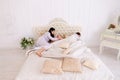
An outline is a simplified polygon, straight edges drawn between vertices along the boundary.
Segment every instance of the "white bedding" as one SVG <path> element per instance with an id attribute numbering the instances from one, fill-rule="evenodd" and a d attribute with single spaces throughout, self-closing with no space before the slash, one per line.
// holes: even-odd
<path id="1" fill-rule="evenodd" d="M 29 55 L 29 56 L 22 67 L 22 68 L 17 76 L 15 80 L 113 80 L 114 78 L 113 74 L 111 72 L 101 60 L 95 55 L 94 55 L 90 49 L 84 46 L 82 46 L 82 49 L 84 49 L 81 53 L 81 49 L 80 49 L 81 47 L 78 48 L 74 51 L 71 52 L 76 53 L 74 55 L 70 53 L 70 56 L 77 57 L 81 59 L 82 60 L 86 59 L 87 58 L 97 61 L 100 65 L 98 69 L 96 70 L 92 70 L 87 68 L 83 66 L 82 67 L 83 71 L 82 73 L 68 72 L 64 72 L 64 73 L 60 75 L 50 74 L 45 74 L 41 73 L 41 70 L 43 66 L 44 61 L 47 59 L 48 59 L 50 58 L 40 57 L 36 56 L 38 55 L 33 54 Z M 57 52 L 55 53 L 60 53 L 58 52 L 62 50 L 54 46 L 51 49 L 46 52 L 46 54 L 50 52 L 50 51 L 54 53 Z M 53 56 L 55 56 L 54 54 Z"/>

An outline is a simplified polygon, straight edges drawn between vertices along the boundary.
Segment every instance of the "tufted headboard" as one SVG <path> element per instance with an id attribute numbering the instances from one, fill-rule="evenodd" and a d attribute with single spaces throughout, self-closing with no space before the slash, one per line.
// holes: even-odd
<path id="1" fill-rule="evenodd" d="M 54 19 L 51 21 L 50 21 L 48 25 L 42 26 L 38 26 L 33 28 L 33 31 L 35 39 L 36 39 L 43 34 L 48 31 L 50 27 L 54 27 L 56 31 L 56 33 L 61 35 L 64 36 L 68 36 L 76 32 L 80 32 L 81 30 L 80 26 L 70 26 L 67 22 L 60 18 L 56 18 Z"/>

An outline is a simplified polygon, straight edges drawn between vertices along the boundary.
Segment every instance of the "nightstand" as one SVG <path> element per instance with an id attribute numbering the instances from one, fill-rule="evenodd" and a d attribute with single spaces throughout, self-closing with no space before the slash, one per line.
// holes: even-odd
<path id="1" fill-rule="evenodd" d="M 119 60 L 120 58 L 120 35 L 115 33 L 114 30 L 107 30 L 109 29 L 105 30 L 101 35 L 101 39 L 100 48 L 100 55 L 102 53 L 103 49 L 103 47 L 113 48 L 118 50 L 117 60 Z"/>

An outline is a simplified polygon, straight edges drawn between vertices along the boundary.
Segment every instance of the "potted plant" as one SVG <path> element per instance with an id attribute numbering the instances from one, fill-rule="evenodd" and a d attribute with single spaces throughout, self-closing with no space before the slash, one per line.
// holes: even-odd
<path id="1" fill-rule="evenodd" d="M 21 43 L 20 43 L 22 48 L 25 49 L 27 49 L 33 47 L 34 43 L 34 39 L 30 37 L 29 38 L 25 38 L 25 37 L 21 39 Z"/>

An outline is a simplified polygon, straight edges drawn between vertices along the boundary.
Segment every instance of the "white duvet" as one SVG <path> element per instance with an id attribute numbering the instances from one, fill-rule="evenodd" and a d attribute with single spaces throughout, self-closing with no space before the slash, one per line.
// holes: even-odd
<path id="1" fill-rule="evenodd" d="M 33 51 L 33 54 L 29 55 L 29 56 L 22 67 L 22 68 L 17 76 L 15 80 L 113 80 L 114 78 L 113 74 L 111 72 L 106 66 L 98 57 L 94 55 L 90 49 L 84 46 L 84 44 L 83 44 L 79 41 L 78 41 L 71 45 L 72 49 L 73 48 L 72 52 L 68 55 L 62 55 L 61 53 L 62 51 L 63 50 L 58 47 L 55 46 L 61 42 L 54 43 L 52 47 L 53 48 L 51 48 L 47 51 L 45 53 L 43 56 L 44 57 L 38 57 Z M 98 64 L 99 62 L 99 68 L 96 70 L 92 70 L 83 66 L 82 67 L 83 71 L 82 73 L 70 72 L 65 72 L 61 75 L 49 74 L 43 74 L 41 71 L 41 70 L 43 66 L 44 61 L 47 59 L 49 59 L 48 57 L 56 58 L 67 57 L 71 57 L 69 56 L 73 57 L 77 57 L 81 59 L 81 61 L 86 59 L 88 58 L 97 62 Z M 48 55 L 49 54 L 51 55 Z"/>

